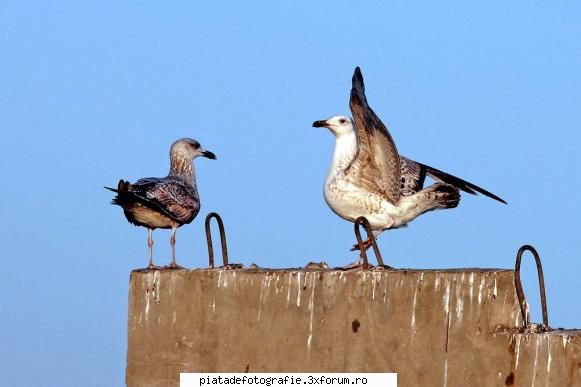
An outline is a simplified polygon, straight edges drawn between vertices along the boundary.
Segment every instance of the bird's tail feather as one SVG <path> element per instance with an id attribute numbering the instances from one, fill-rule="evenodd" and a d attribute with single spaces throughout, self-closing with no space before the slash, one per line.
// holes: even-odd
<path id="1" fill-rule="evenodd" d="M 449 184 L 439 182 L 434 184 L 426 189 L 419 192 L 421 193 L 423 192 L 426 197 L 426 202 L 431 204 L 429 210 L 454 208 L 457 207 L 460 201 L 460 196 L 459 189 Z"/>
<path id="2" fill-rule="evenodd" d="M 402 210 L 402 214 L 396 227 L 402 227 L 424 213 L 431 211 L 457 207 L 460 202 L 460 191 L 454 186 L 447 184 L 438 182 L 421 191 L 409 196 L 401 197 L 399 206 Z"/>
<path id="3" fill-rule="evenodd" d="M 437 182 L 429 187 L 418 192 L 410 196 L 402 197 L 400 206 L 404 208 L 404 215 L 401 223 L 406 224 L 425 212 L 442 209 L 454 208 L 458 206 L 460 199 L 460 194 L 459 189 L 451 185 L 439 182 Z"/>
<path id="4" fill-rule="evenodd" d="M 117 189 L 116 189 L 109 187 L 104 186 L 104 188 L 113 192 L 117 193 L 117 195 L 112 199 L 111 204 L 116 205 L 123 206 L 125 194 L 129 192 L 130 185 L 128 181 L 125 181 L 121 179 L 118 184 L 118 185 Z"/>
<path id="5" fill-rule="evenodd" d="M 425 168 L 427 173 L 432 179 L 448 184 L 452 185 L 457 188 L 467 193 L 475 195 L 479 193 L 507 205 L 507 202 L 501 198 L 494 194 L 476 185 L 455 176 L 442 171 L 427 165 L 419 163 L 421 165 Z"/>

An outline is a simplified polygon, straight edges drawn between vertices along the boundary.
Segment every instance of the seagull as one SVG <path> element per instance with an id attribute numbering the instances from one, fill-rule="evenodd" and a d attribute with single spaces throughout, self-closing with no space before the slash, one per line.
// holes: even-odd
<path id="1" fill-rule="evenodd" d="M 117 194 L 111 203 L 122 207 L 126 218 L 132 224 L 148 228 L 149 270 L 160 268 L 153 265 L 153 231 L 157 228 L 172 229 L 170 241 L 172 252 L 172 262 L 170 268 L 181 268 L 176 264 L 175 253 L 175 236 L 177 228 L 185 224 L 191 223 L 200 210 L 200 203 L 195 176 L 195 170 L 192 163 L 194 158 L 201 156 L 216 160 L 215 154 L 202 148 L 198 141 L 188 138 L 176 140 L 170 147 L 170 170 L 168 176 L 161 178 L 143 178 L 132 184 L 127 181 L 120 180 L 117 189 L 106 187 L 105 188 Z"/>
<path id="2" fill-rule="evenodd" d="M 326 120 L 315 121 L 312 126 L 328 128 L 336 137 L 335 148 L 331 166 L 324 185 L 324 197 L 330 208 L 343 219 L 353 222 L 360 216 L 366 217 L 376 237 L 385 230 L 403 227 L 419 216 L 429 211 L 457 207 L 460 200 L 460 190 L 472 194 L 479 193 L 506 204 L 503 199 L 476 185 L 432 167 L 399 155 L 394 142 L 387 129 L 369 106 L 365 96 L 363 78 L 360 70 L 357 66 L 353 75 L 350 105 L 354 120 L 347 116 L 334 116 Z M 424 189 L 426 175 L 437 182 Z M 366 249 L 371 243 L 368 239 L 364 244 Z"/>

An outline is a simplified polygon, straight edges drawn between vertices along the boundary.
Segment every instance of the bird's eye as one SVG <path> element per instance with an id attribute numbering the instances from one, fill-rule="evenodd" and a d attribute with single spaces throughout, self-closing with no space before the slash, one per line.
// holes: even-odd
<path id="1" fill-rule="evenodd" d="M 346 120 L 345 119 L 341 119 L 338 121 L 342 124 L 346 123 Z"/>

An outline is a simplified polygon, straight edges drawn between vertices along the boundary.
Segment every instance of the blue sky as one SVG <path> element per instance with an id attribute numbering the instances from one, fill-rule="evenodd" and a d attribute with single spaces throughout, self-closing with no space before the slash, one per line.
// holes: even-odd
<path id="1" fill-rule="evenodd" d="M 193 137 L 218 156 L 218 160 L 196 159 L 202 207 L 200 218 L 177 232 L 177 262 L 190 268 L 208 265 L 202 219 L 210 210 L 221 213 L 226 224 L 232 261 L 271 267 L 301 266 L 314 259 L 339 266 L 356 258 L 348 249 L 354 241 L 352 225 L 336 217 L 323 201 L 322 186 L 331 158 L 334 138 L 326 130 L 311 128 L 312 121 L 348 111 L 350 80 L 354 66 L 362 66 L 370 105 L 389 127 L 401 153 L 479 184 L 509 201 L 508 207 L 483 197 L 464 196 L 460 208 L 427 214 L 405 229 L 384 233 L 379 239 L 385 261 L 393 266 L 419 268 L 476 267 L 513 267 L 516 250 L 523 243 L 535 244 L 543 258 L 548 294 L 549 317 L 553 326 L 581 327 L 579 307 L 580 235 L 578 226 L 581 155 L 579 103 L 581 99 L 579 2 L 553 2 L 544 5 L 527 2 L 436 3 L 325 1 L 264 2 L 82 2 L 3 1 L 0 8 L 0 169 L 3 179 L 0 207 L 3 274 L 0 284 L 0 385 L 111 386 L 124 383 L 128 280 L 131 269 L 147 265 L 146 231 L 129 225 L 102 186 L 168 172 L 168 147 L 176 138 Z M 533 265 L 527 261 L 522 269 L 535 320 L 540 321 Z M 156 263 L 170 262 L 169 232 L 160 229 L 154 233 Z"/>

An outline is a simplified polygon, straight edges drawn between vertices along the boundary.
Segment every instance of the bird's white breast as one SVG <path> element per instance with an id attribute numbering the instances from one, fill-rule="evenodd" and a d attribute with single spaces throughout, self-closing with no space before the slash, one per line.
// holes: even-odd
<path id="1" fill-rule="evenodd" d="M 345 179 L 345 171 L 355 156 L 357 151 L 357 142 L 355 133 L 341 135 L 337 137 L 331 166 L 325 181 L 324 190 L 324 196 L 325 200 L 329 206 L 336 214 L 345 219 L 353 222 L 360 216 L 365 216 L 369 221 L 371 225 L 374 229 L 381 229 L 388 227 L 392 224 L 391 216 L 398 212 L 398 208 L 387 202 L 384 198 L 377 194 L 365 191 L 360 187 L 353 183 L 352 179 Z"/>

